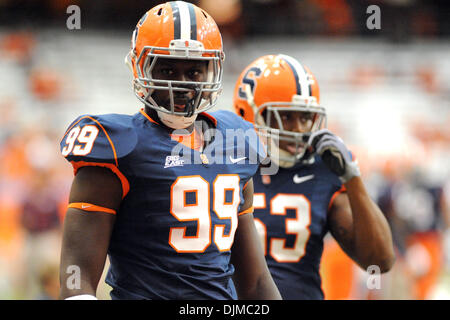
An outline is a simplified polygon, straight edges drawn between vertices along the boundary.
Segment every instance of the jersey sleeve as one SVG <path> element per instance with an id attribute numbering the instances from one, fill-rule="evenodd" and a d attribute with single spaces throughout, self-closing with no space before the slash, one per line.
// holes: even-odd
<path id="1" fill-rule="evenodd" d="M 128 123 L 127 119 L 119 117 L 119 115 L 108 115 L 98 116 L 84 115 L 77 118 L 67 129 L 60 143 L 60 149 L 61 153 L 73 166 L 75 175 L 80 168 L 86 166 L 99 166 L 108 168 L 116 174 L 122 183 L 122 188 L 125 196 L 129 189 L 129 185 L 127 180 L 120 170 L 120 163 L 135 147 L 137 143 L 137 136 L 131 123 Z"/>

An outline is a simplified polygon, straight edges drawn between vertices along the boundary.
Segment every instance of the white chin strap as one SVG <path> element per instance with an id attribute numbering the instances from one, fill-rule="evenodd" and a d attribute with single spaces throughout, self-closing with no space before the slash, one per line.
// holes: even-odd
<path id="1" fill-rule="evenodd" d="M 279 147 L 277 143 L 271 138 L 270 141 L 271 146 L 269 147 L 271 148 L 270 155 L 271 160 L 275 162 L 279 167 L 286 168 L 290 168 L 294 166 L 297 162 L 295 161 L 295 157 L 289 152 L 280 148 Z M 283 159 L 287 159 L 285 158 L 292 159 L 292 161 L 283 160 Z"/>
<path id="2" fill-rule="evenodd" d="M 189 117 L 180 116 L 169 114 L 159 111 L 157 111 L 158 116 L 162 123 L 168 127 L 177 130 L 186 128 L 193 124 L 196 119 L 198 114 L 194 114 L 193 116 Z"/>

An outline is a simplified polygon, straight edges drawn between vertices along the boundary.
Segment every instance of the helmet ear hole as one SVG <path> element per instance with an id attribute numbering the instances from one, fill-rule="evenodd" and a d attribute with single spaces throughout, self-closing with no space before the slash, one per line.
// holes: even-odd
<path id="1" fill-rule="evenodd" d="M 245 113 L 244 109 L 240 108 L 239 109 L 239 114 L 244 118 Z"/>

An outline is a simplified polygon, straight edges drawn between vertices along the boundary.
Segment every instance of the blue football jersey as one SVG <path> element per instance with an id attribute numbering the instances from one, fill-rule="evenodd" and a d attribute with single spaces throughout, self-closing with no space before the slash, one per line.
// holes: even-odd
<path id="1" fill-rule="evenodd" d="M 340 180 L 325 165 L 319 156 L 315 156 L 314 161 L 308 165 L 300 164 L 290 168 L 279 168 L 277 175 L 263 176 L 259 172 L 253 177 L 254 185 L 254 211 L 255 223 L 262 241 L 269 269 L 283 299 L 323 299 L 324 297 L 321 287 L 321 280 L 319 272 L 320 263 L 323 250 L 323 240 L 328 231 L 327 222 L 327 211 L 334 195 L 343 190 Z"/>
<path id="2" fill-rule="evenodd" d="M 261 160 L 265 158 L 265 152 L 252 125 L 231 112 L 221 111 L 200 114 L 197 119 L 210 123 L 213 130 L 210 141 L 201 152 L 189 148 L 171 138 L 168 131 L 142 111 L 134 115 L 109 114 L 98 116 L 81 116 L 70 126 L 61 142 L 62 153 L 75 169 L 88 165 L 98 165 L 108 167 L 118 175 L 122 182 L 124 196 L 117 214 L 108 252 L 111 264 L 105 281 L 113 288 L 110 296 L 114 299 L 237 299 L 236 292 L 231 277 L 234 271 L 230 258 L 240 208 L 244 201 L 242 192 L 247 182 L 255 173 Z"/>

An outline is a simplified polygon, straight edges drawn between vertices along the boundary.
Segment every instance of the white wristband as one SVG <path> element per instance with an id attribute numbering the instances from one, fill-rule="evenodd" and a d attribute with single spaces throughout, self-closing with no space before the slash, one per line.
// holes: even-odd
<path id="1" fill-rule="evenodd" d="M 83 295 L 78 295 L 69 297 L 64 299 L 65 300 L 98 300 L 95 296 L 88 294 L 81 294 Z"/>
<path id="2" fill-rule="evenodd" d="M 346 171 L 344 175 L 339 177 L 339 178 L 343 184 L 347 182 L 351 179 L 356 176 L 360 176 L 360 170 L 357 161 L 355 160 L 356 161 L 348 162 L 346 164 Z"/>

